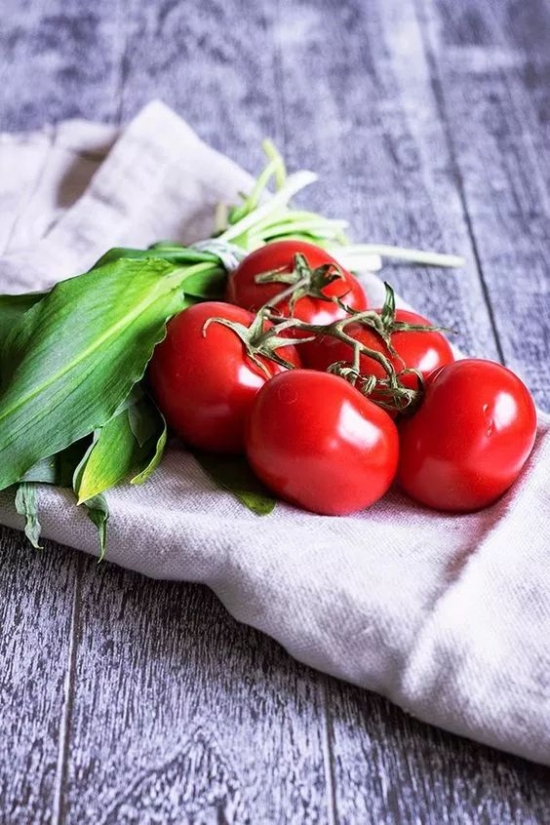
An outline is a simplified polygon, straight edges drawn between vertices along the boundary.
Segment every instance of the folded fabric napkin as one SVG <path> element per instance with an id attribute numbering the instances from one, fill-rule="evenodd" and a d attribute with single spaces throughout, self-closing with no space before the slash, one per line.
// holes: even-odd
<path id="1" fill-rule="evenodd" d="M 395 491 L 366 512 L 342 518 L 316 516 L 280 503 L 272 514 L 260 519 L 214 485 L 184 449 L 170 448 L 159 469 L 144 487 L 123 486 L 110 492 L 109 560 L 152 577 L 202 582 L 213 589 L 234 617 L 273 636 L 297 659 L 320 670 L 381 693 L 426 722 L 550 765 L 550 451 L 549 418 L 541 414 L 538 441 L 523 477 L 502 500 L 489 509 L 471 515 L 445 515 L 423 509 Z M 0 246 L 0 290 L 7 293 L 36 289 L 85 270 L 111 245 L 143 246 L 163 237 L 191 242 L 209 235 L 216 201 L 234 202 L 238 192 L 249 188 L 252 179 L 235 164 L 206 146 L 181 119 L 160 103 L 152 103 L 123 132 L 76 120 L 30 135 L 4 135 L 0 140 Z M 95 529 L 75 505 L 70 493 L 43 486 L 39 497 L 44 536 L 94 554 L 98 552 Z M 20 529 L 23 523 L 13 508 L 11 490 L 0 494 L 0 522 Z M 380 299 L 381 282 L 371 275 L 366 288 L 375 301 Z"/>

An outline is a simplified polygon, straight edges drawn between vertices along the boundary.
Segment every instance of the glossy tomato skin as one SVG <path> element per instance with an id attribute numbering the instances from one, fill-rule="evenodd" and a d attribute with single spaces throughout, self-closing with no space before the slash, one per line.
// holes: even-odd
<path id="1" fill-rule="evenodd" d="M 398 479 L 401 486 L 412 498 L 432 508 L 454 512 L 469 512 L 488 506 L 501 497 L 519 475 L 532 449 L 536 433 L 536 410 L 528 389 L 514 373 L 497 363 L 478 359 L 464 359 L 438 370 L 429 380 L 422 405 L 412 417 L 403 421 L 400 427 L 401 452 Z"/>
<path id="2" fill-rule="evenodd" d="M 418 370 L 425 379 L 437 369 L 454 361 L 454 356 L 450 345 L 446 338 L 438 331 L 397 331 L 391 334 L 392 345 L 399 357 L 390 356 L 382 339 L 375 331 L 357 323 L 350 323 L 346 328 L 345 332 L 367 347 L 385 355 L 398 373 L 406 368 Z M 341 361 L 349 362 L 353 360 L 353 348 L 346 343 L 328 336 L 320 336 L 315 341 L 302 344 L 300 350 L 301 358 L 306 366 L 319 370 L 326 370 L 331 364 Z M 360 371 L 366 375 L 372 374 L 382 379 L 387 376 L 382 365 L 372 358 L 362 355 L 360 359 Z M 397 309 L 395 317 L 396 321 L 417 325 L 430 323 L 426 318 L 413 312 Z M 413 389 L 418 388 L 418 378 L 413 374 L 405 374 L 401 380 L 404 385 Z"/>
<path id="3" fill-rule="evenodd" d="M 294 255 L 299 254 L 303 255 L 310 267 L 314 269 L 325 264 L 332 264 L 341 271 L 343 277 L 332 282 L 322 291 L 328 298 L 339 297 L 353 309 L 362 310 L 367 308 L 367 300 L 361 285 L 353 275 L 339 266 L 335 259 L 324 250 L 313 244 L 295 240 L 273 241 L 249 254 L 229 276 L 227 281 L 226 300 L 255 312 L 288 287 L 288 284 L 275 283 L 259 284 L 255 282 L 256 276 L 275 269 L 290 272 L 294 269 Z M 301 320 L 314 324 L 326 324 L 344 317 L 347 313 L 336 303 L 309 296 L 305 296 L 296 301 L 292 314 L 288 299 L 276 304 L 278 311 L 285 316 L 291 315 Z"/>
<path id="4" fill-rule="evenodd" d="M 263 359 L 268 371 L 267 377 L 248 357 L 243 343 L 233 331 L 218 323 L 211 323 L 203 334 L 204 324 L 211 318 L 219 317 L 250 326 L 254 316 L 245 310 L 222 302 L 203 302 L 188 308 L 169 321 L 165 340 L 157 346 L 150 364 L 149 376 L 155 398 L 169 425 L 184 441 L 193 447 L 219 453 L 236 454 L 244 450 L 244 424 L 255 395 L 269 378 L 284 369 L 274 362 Z M 284 359 L 299 367 L 300 360 L 294 347 L 288 346 L 279 351 Z"/>
<path id="5" fill-rule="evenodd" d="M 279 497 L 306 510 L 325 515 L 343 515 L 368 507 L 382 496 L 392 483 L 397 468 L 399 445 L 397 429 L 390 417 L 342 378 L 331 374 L 299 369 L 275 376 L 258 393 L 249 418 L 246 433 L 246 454 L 253 471 Z"/>

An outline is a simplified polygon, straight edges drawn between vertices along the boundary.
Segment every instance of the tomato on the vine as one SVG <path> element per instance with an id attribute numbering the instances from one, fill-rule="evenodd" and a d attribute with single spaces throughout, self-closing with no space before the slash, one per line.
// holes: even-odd
<path id="1" fill-rule="evenodd" d="M 390 417 L 341 377 L 327 373 L 298 369 L 275 376 L 258 392 L 248 420 L 245 442 L 247 458 L 253 470 L 269 489 L 286 501 L 308 510 L 325 515 L 341 515 L 360 510 L 372 504 L 384 494 L 392 483 L 397 467 L 399 447 L 397 428 Z"/>
<path id="2" fill-rule="evenodd" d="M 473 511 L 492 504 L 509 488 L 519 475 L 533 447 L 537 423 L 535 406 L 527 388 L 515 374 L 498 363 L 477 359 L 465 359 L 444 367 L 433 374 L 428 381 L 422 405 L 412 417 L 403 421 L 400 427 L 401 451 L 398 478 L 400 485 L 412 498 L 432 508 L 456 512 Z"/>
<path id="3" fill-rule="evenodd" d="M 253 314 L 239 307 L 221 302 L 203 302 L 190 307 L 171 319 L 168 324 L 166 338 L 155 349 L 148 371 L 155 398 L 170 427 L 189 445 L 205 450 L 223 453 L 238 453 L 243 451 L 245 419 L 257 392 L 271 376 L 283 371 L 285 367 L 262 355 L 258 355 L 256 364 L 247 352 L 245 345 L 234 330 L 212 319 L 220 318 L 249 329 L 254 320 Z M 284 360 L 295 366 L 300 366 L 300 360 L 294 346 L 284 346 L 276 352 Z M 272 326 L 267 322 L 263 322 L 263 329 Z"/>
<path id="4" fill-rule="evenodd" d="M 322 248 L 307 242 L 296 240 L 272 241 L 249 254 L 228 277 L 226 295 L 228 301 L 252 311 L 256 311 L 273 300 L 296 281 L 300 280 L 300 256 L 314 276 L 323 266 L 327 275 L 336 277 L 329 282 L 313 277 L 313 291 L 308 294 L 307 287 L 303 287 L 293 300 L 288 296 L 275 304 L 277 312 L 284 316 L 291 316 L 311 324 L 327 324 L 346 316 L 346 311 L 333 299 L 338 298 L 353 309 L 362 310 L 367 308 L 367 300 L 361 284 L 351 273 L 341 267 L 333 257 Z M 266 278 L 282 279 L 269 282 L 257 282 Z M 298 255 L 298 268 L 295 264 Z"/>
<path id="5" fill-rule="evenodd" d="M 366 347 L 385 356 L 397 372 L 415 369 L 425 378 L 437 369 L 454 361 L 454 356 L 450 345 L 446 338 L 437 330 L 397 330 L 390 333 L 390 341 L 396 355 L 390 353 L 382 337 L 371 327 L 365 324 L 351 321 L 345 328 L 346 334 Z M 321 335 L 311 342 L 307 342 L 301 345 L 300 354 L 305 365 L 318 370 L 325 370 L 332 364 L 339 362 L 353 362 L 353 347 L 346 342 L 327 335 Z M 359 370 L 363 375 L 373 375 L 379 378 L 385 378 L 387 374 L 382 364 L 366 354 L 360 355 Z M 394 320 L 397 324 L 420 325 L 430 325 L 429 321 L 419 314 L 398 308 L 395 312 Z M 418 377 L 413 373 L 406 373 L 399 377 L 403 385 L 412 389 L 418 389 Z M 382 315 L 382 310 L 377 308 L 376 313 Z"/>

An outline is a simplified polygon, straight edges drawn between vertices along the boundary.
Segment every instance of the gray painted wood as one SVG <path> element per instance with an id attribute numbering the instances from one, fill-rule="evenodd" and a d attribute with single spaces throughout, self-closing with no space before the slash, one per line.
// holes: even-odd
<path id="1" fill-rule="evenodd" d="M 548 323 L 525 323 L 548 296 L 548 275 L 544 255 L 550 182 L 548 144 L 548 4 L 540 0 L 479 5 L 475 0 L 390 0 L 333 2 L 208 0 L 194 7 L 170 0 L 92 4 L 9 0 L 0 39 L 6 60 L 0 67 L 0 123 L 3 129 L 28 129 L 50 120 L 78 115 L 114 122 L 131 117 L 150 97 L 160 96 L 188 119 L 204 138 L 251 169 L 260 165 L 259 141 L 273 136 L 293 167 L 308 166 L 321 172 L 321 182 L 304 200 L 328 214 L 349 218 L 355 238 L 438 247 L 464 253 L 469 261 L 460 274 L 398 268 L 390 274 L 405 296 L 433 318 L 460 329 L 459 343 L 477 354 L 499 355 L 524 372 L 541 403 L 548 403 L 547 380 L 534 367 L 547 353 Z M 296 665 L 274 642 L 233 622 L 206 588 L 153 582 L 52 546 L 40 553 L 24 549 L 18 535 L 4 530 L 0 572 L 3 617 L 0 656 L 3 748 L 0 752 L 0 822 L 298 822 L 543 823 L 550 820 L 550 771 L 417 723 L 382 699 Z M 520 310 L 520 323 L 510 321 L 512 307 Z"/>
<path id="2" fill-rule="evenodd" d="M 87 565 L 81 597 L 66 803 L 66 820 L 118 823 L 152 821 L 180 823 L 185 821 L 226 822 L 265 821 L 312 822 L 327 821 L 327 802 L 324 754 L 325 733 L 319 675 L 295 665 L 283 651 L 254 630 L 237 626 L 207 588 L 155 582 L 90 561 Z"/>
<path id="3" fill-rule="evenodd" d="M 398 714 L 383 699 L 354 688 L 331 691 L 331 709 L 329 727 L 334 767 L 334 782 L 337 793 L 336 821 L 352 825 L 356 823 L 394 825 L 417 822 L 426 825 L 449 823 L 453 825 L 505 825 L 546 823 L 550 814 L 549 805 L 550 774 L 547 768 L 531 764 L 477 745 L 424 724 L 402 713 Z"/>
<path id="4" fill-rule="evenodd" d="M 550 3 L 536 2 L 521 5 L 510 0 L 497 4 L 475 4 L 468 0 L 444 0 L 417 2 L 442 117 L 446 120 L 453 163 L 467 207 L 471 231 L 483 281 L 498 334 L 503 360 L 524 377 L 541 406 L 550 410 L 550 263 L 548 252 L 550 241 L 550 155 L 548 151 L 550 108 Z"/>
<path id="5" fill-rule="evenodd" d="M 0 743 L 0 822 L 12 825 L 26 825 L 50 822 L 59 797 L 60 768 L 64 757 L 65 721 L 64 707 L 70 669 L 73 601 L 80 560 L 47 542 L 43 550 L 37 551 L 24 545 L 18 533 L 0 527 Z"/>
<path id="6" fill-rule="evenodd" d="M 40 128 L 43 124 L 74 117 L 81 117 L 117 123 L 120 113 L 121 75 L 125 30 L 122 1 L 97 0 L 87 5 L 79 0 L 27 0 L 23 2 L 5 0 L 2 6 L 0 81 L 0 129 L 12 131 Z"/>
<path id="7" fill-rule="evenodd" d="M 280 98 L 274 64 L 277 46 L 268 18 L 270 5 L 266 2 L 250 3 L 245 0 L 204 0 L 193 14 L 188 5 L 174 0 L 159 0 L 154 4 L 146 4 L 138 0 L 128 0 L 127 43 L 124 62 L 124 87 L 122 97 L 122 116 L 125 121 L 152 98 L 159 97 L 190 122 L 204 140 L 221 151 L 231 152 L 231 156 L 246 168 L 259 168 L 264 161 L 259 145 L 264 137 L 270 137 L 280 143 L 281 120 L 279 116 Z"/>
<path id="8" fill-rule="evenodd" d="M 352 237 L 359 239 L 461 252 L 468 260 L 464 269 L 455 272 L 398 266 L 385 270 L 385 275 L 411 303 L 439 323 L 457 330 L 456 341 L 466 350 L 496 357 L 497 353 L 461 201 L 454 182 L 448 148 L 431 90 L 431 79 L 411 4 L 395 0 L 369 4 L 359 2 L 310 4 L 305 0 L 279 0 L 280 13 L 277 27 L 286 118 L 287 154 L 296 168 L 308 163 L 322 175 L 309 200 L 312 206 L 350 220 Z M 307 32 L 307 46 L 299 33 Z M 329 42 L 331 59 L 326 59 Z"/>

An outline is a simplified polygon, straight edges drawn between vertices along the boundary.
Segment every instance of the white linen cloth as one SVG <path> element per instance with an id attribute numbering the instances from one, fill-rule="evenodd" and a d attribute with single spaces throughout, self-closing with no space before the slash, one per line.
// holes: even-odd
<path id="1" fill-rule="evenodd" d="M 144 487 L 122 486 L 108 493 L 110 509 L 108 560 L 152 577 L 202 582 L 211 587 L 236 618 L 275 637 L 297 660 L 383 694 L 414 715 L 445 729 L 550 765 L 550 452 L 549 419 L 541 414 L 538 440 L 526 471 L 510 492 L 495 506 L 476 514 L 455 516 L 425 510 L 394 491 L 367 511 L 345 518 L 315 516 L 281 503 L 272 514 L 260 519 L 211 482 L 192 457 L 176 447 L 168 451 L 159 470 Z M 209 235 L 216 201 L 234 202 L 238 191 L 249 188 L 251 178 L 232 162 L 204 145 L 184 122 L 160 103 L 151 103 L 120 135 L 112 128 L 75 120 L 29 135 L 3 135 L 0 140 L 0 292 L 32 290 L 85 270 L 110 246 L 142 246 L 163 238 L 192 241 Z M 68 492 L 43 487 L 39 496 L 44 536 L 95 555 L 99 551 L 95 529 Z M 0 494 L 0 522 L 21 529 L 23 520 L 14 512 L 12 490 Z M 366 291 L 380 295 L 380 281 L 371 275 Z"/>

